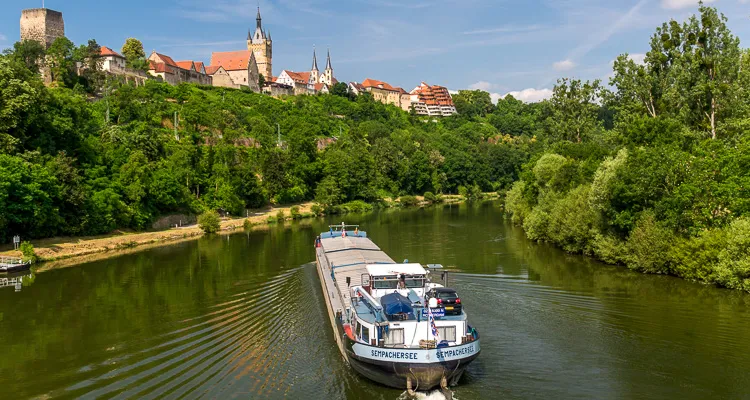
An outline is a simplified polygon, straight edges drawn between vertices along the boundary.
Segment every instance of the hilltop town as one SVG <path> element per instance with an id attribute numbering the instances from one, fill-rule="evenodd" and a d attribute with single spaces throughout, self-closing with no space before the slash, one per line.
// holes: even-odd
<path id="1" fill-rule="evenodd" d="M 437 117 L 455 115 L 457 111 L 447 87 L 422 82 L 410 91 L 391 85 L 384 81 L 368 78 L 360 82 L 342 83 L 336 78 L 329 49 L 327 53 L 325 68 L 321 71 L 318 66 L 316 51 L 313 47 L 311 68 L 307 71 L 295 71 L 284 69 L 274 76 L 273 59 L 273 41 L 270 32 L 263 27 L 261 11 L 258 6 L 255 30 L 248 30 L 246 49 L 211 53 L 209 63 L 197 60 L 177 60 L 166 54 L 154 50 L 146 58 L 141 42 L 135 39 L 128 39 L 121 52 L 105 45 L 99 46 L 95 68 L 108 75 L 141 86 L 147 79 L 156 79 L 174 86 L 184 83 L 249 90 L 258 93 L 265 93 L 275 97 L 297 95 L 312 95 L 331 92 L 338 86 L 336 90 L 356 96 L 368 93 L 377 101 L 395 106 L 418 115 Z M 62 12 L 44 8 L 22 10 L 20 24 L 21 42 L 34 41 L 49 49 L 57 39 L 65 37 L 65 27 Z M 52 83 L 50 68 L 41 68 L 46 83 Z M 124 50 L 137 47 L 133 57 Z"/>

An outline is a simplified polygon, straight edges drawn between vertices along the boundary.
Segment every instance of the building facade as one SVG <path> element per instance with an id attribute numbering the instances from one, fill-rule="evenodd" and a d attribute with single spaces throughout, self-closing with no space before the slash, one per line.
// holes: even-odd
<path id="1" fill-rule="evenodd" d="M 62 13 L 60 12 L 44 8 L 38 8 L 36 9 L 30 9 L 22 10 L 20 22 L 20 35 L 21 41 L 32 40 L 38 42 L 47 48 L 57 39 L 65 36 L 64 22 Z"/>
<path id="2" fill-rule="evenodd" d="M 247 50 L 255 54 L 254 55 L 259 73 L 263 75 L 266 81 L 270 82 L 273 77 L 272 59 L 273 51 L 273 45 L 270 33 L 263 30 L 262 25 L 262 20 L 259 7 L 258 8 L 256 22 L 256 28 L 254 33 L 248 32 L 247 43 Z"/>
<path id="3" fill-rule="evenodd" d="M 149 61 L 149 72 L 152 76 L 161 78 L 163 81 L 172 85 L 178 85 L 181 83 L 190 83 L 206 85 L 212 85 L 212 80 L 211 76 L 207 75 L 200 62 L 201 70 L 196 69 L 194 61 L 180 61 L 179 64 L 170 57 L 161 53 L 152 52 L 148 59 Z"/>
<path id="4" fill-rule="evenodd" d="M 457 111 L 447 88 L 436 85 L 431 85 L 423 82 L 410 92 L 412 106 L 418 115 L 437 116 L 449 116 L 457 114 Z"/>
<path id="5" fill-rule="evenodd" d="M 101 46 L 100 53 L 102 60 L 102 71 L 108 74 L 118 76 L 124 78 L 125 82 L 131 82 L 138 86 L 145 84 L 146 80 L 148 79 L 148 75 L 142 71 L 137 71 L 127 67 L 125 57 L 106 46 Z"/>
<path id="6" fill-rule="evenodd" d="M 316 53 L 315 49 L 313 49 L 313 57 L 311 70 L 303 72 L 296 72 L 288 70 L 283 70 L 278 77 L 275 78 L 274 82 L 293 87 L 294 94 L 298 95 L 305 94 L 328 93 L 331 87 L 339 82 L 334 76 L 334 71 L 331 64 L 330 51 L 328 51 L 326 67 L 324 71 L 321 72 L 318 67 Z"/>
<path id="7" fill-rule="evenodd" d="M 372 95 L 374 100 L 387 104 L 391 104 L 405 110 L 409 110 L 411 105 L 411 96 L 403 89 L 399 87 L 394 87 L 385 82 L 373 79 L 367 78 L 361 84 L 351 83 L 349 86 L 359 92 L 363 90 L 368 92 Z"/>
<path id="8" fill-rule="evenodd" d="M 260 92 L 259 81 L 259 74 L 260 76 L 259 66 L 255 58 L 255 53 L 251 51 L 241 50 L 242 51 L 219 52 L 212 52 L 210 69 L 214 71 L 214 67 L 221 67 L 227 72 L 231 79 L 234 86 L 238 88 L 242 86 L 248 87 L 255 92 Z"/>

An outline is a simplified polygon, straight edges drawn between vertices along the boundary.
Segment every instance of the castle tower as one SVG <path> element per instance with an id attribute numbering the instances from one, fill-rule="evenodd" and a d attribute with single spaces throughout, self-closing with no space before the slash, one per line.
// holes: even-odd
<path id="1" fill-rule="evenodd" d="M 312 67 L 310 73 L 310 78 L 311 82 L 315 84 L 319 83 L 320 76 L 316 57 L 315 47 L 314 46 L 313 53 L 313 60 Z"/>
<path id="2" fill-rule="evenodd" d="M 248 50 L 253 52 L 255 56 L 260 74 L 264 76 L 265 80 L 270 82 L 273 76 L 272 71 L 272 42 L 270 34 L 266 35 L 266 33 L 262 28 L 262 20 L 259 8 L 258 6 L 256 21 L 256 28 L 253 34 L 248 32 L 247 44 Z"/>
<path id="3" fill-rule="evenodd" d="M 63 16 L 61 12 L 56 11 L 44 8 L 38 8 L 36 9 L 27 9 L 22 11 L 20 22 L 21 41 L 29 40 L 33 40 L 38 42 L 47 48 L 58 38 L 65 37 Z"/>
<path id="4" fill-rule="evenodd" d="M 324 72 L 323 76 L 321 79 L 322 82 L 328 84 L 326 85 L 332 86 L 333 84 L 333 69 L 331 63 L 330 53 L 330 49 L 328 49 L 327 59 L 327 63 Z"/>

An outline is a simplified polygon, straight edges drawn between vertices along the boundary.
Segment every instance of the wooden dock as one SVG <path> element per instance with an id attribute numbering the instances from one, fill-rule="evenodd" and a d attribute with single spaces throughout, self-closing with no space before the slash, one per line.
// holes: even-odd
<path id="1" fill-rule="evenodd" d="M 29 261 L 24 262 L 21 258 L 2 256 L 4 257 L 0 257 L 0 272 L 13 272 L 26 270 L 30 268 L 31 262 Z"/>

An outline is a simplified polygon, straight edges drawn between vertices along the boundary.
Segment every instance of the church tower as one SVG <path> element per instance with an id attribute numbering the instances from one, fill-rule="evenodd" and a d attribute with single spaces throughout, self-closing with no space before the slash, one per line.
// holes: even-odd
<path id="1" fill-rule="evenodd" d="M 329 86 L 333 86 L 333 69 L 331 63 L 330 53 L 330 49 L 328 50 L 327 59 L 327 63 L 325 68 L 324 73 L 321 79 L 321 82 L 325 83 Z"/>
<path id="2" fill-rule="evenodd" d="M 247 45 L 249 51 L 253 52 L 258 66 L 259 73 L 263 75 L 266 81 L 270 82 L 273 76 L 272 69 L 272 40 L 269 32 L 268 35 L 262 28 L 262 20 L 259 7 L 258 8 L 256 22 L 256 29 L 254 33 L 248 32 Z"/>
<path id="3" fill-rule="evenodd" d="M 312 67 L 310 73 L 310 79 L 311 83 L 315 84 L 320 83 L 320 76 L 318 67 L 317 62 L 315 47 L 313 50 L 313 58 Z"/>

